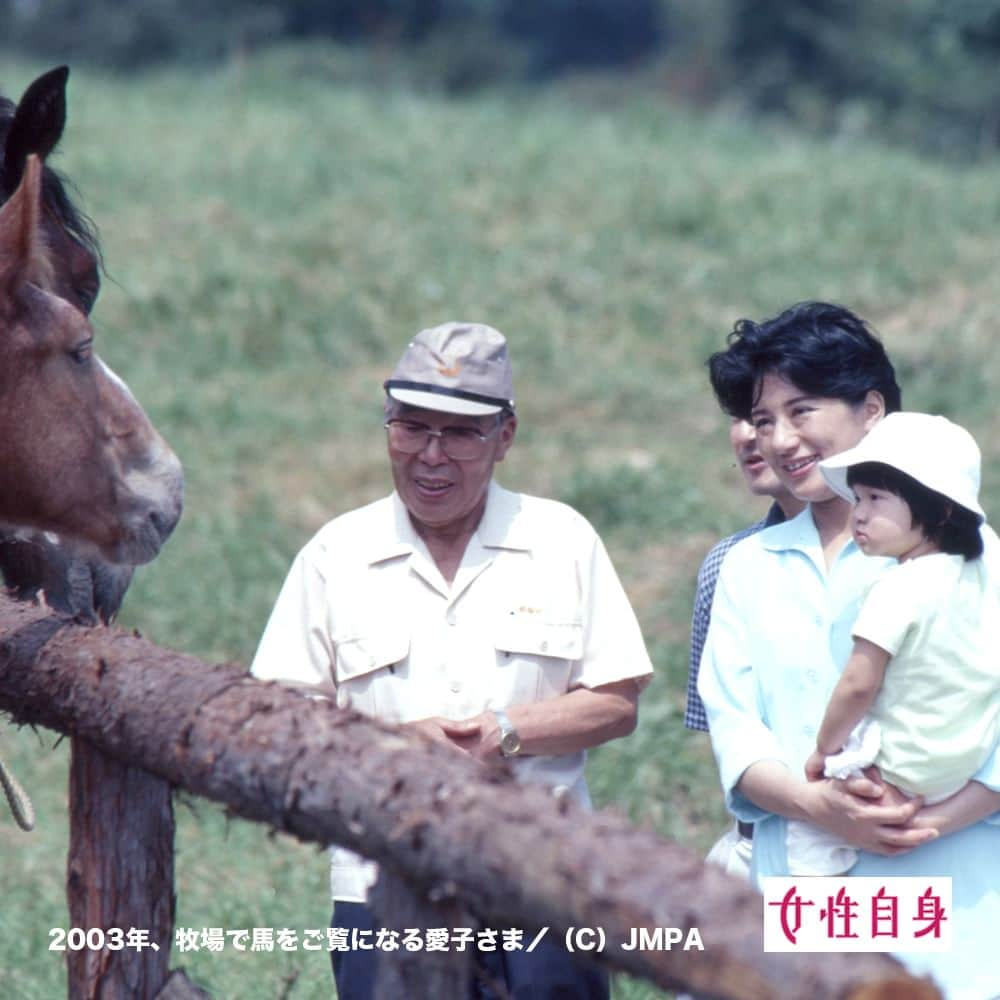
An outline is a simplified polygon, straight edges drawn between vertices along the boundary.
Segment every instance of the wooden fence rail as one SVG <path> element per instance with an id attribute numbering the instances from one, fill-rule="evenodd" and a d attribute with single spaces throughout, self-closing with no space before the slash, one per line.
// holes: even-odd
<path id="1" fill-rule="evenodd" d="M 209 665 L 191 656 L 168 651 L 119 629 L 81 627 L 48 611 L 0 598 L 0 707 L 16 720 L 72 734 L 77 745 L 91 744 L 122 771 L 109 777 L 100 768 L 85 798 L 102 798 L 108 781 L 126 783 L 147 772 L 165 783 L 224 804 L 230 812 L 319 844 L 340 843 L 380 861 L 388 877 L 379 890 L 385 926 L 400 927 L 394 910 L 403 896 L 444 913 L 469 913 L 487 926 L 523 926 L 527 935 L 544 926 L 561 938 L 573 927 L 601 928 L 606 938 L 599 960 L 662 985 L 724 1000 L 939 998 L 932 985 L 909 978 L 893 959 L 878 955 L 791 955 L 762 952 L 762 900 L 751 888 L 709 867 L 687 850 L 609 813 L 591 814 L 538 788 L 516 785 L 499 764 L 494 771 L 417 737 L 284 687 L 253 680 L 239 664 Z M 156 795 L 138 811 L 160 832 L 117 826 L 118 846 L 75 822 L 68 893 L 92 894 L 83 911 L 108 921 L 106 888 L 82 885 L 101 862 L 96 856 L 172 839 L 172 817 Z M 160 936 L 161 954 L 170 954 L 172 915 L 172 856 L 153 859 L 152 893 L 144 926 Z M 705 949 L 626 950 L 634 928 L 697 929 Z M 150 977 L 126 969 L 117 980 L 134 983 L 128 996 L 154 998 L 167 978 L 165 963 Z M 98 955 L 109 978 L 108 962 L 144 960 L 150 951 Z M 113 997 L 116 988 L 97 986 L 88 995 Z M 86 767 L 73 779 L 87 782 Z M 86 808 L 74 793 L 73 809 Z"/>

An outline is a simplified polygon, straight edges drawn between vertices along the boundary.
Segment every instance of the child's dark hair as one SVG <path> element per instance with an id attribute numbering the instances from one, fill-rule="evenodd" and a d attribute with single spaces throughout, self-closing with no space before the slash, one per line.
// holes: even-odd
<path id="1" fill-rule="evenodd" d="M 875 462 L 869 462 L 850 466 L 847 471 L 848 486 L 862 485 L 887 491 L 901 498 L 909 507 L 914 526 L 922 528 L 927 538 L 943 552 L 962 556 L 967 560 L 978 558 L 983 552 L 983 544 L 980 532 L 980 520 L 976 514 L 940 493 L 929 488 L 904 472 L 886 464 Z"/>

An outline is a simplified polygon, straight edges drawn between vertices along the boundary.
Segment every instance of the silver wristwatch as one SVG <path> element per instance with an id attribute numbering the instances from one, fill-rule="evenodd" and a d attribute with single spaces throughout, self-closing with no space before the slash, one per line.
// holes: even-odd
<path id="1" fill-rule="evenodd" d="M 518 755 L 521 749 L 521 738 L 506 713 L 501 710 L 492 710 L 499 724 L 501 737 L 500 744 L 501 754 L 505 757 L 513 757 Z"/>

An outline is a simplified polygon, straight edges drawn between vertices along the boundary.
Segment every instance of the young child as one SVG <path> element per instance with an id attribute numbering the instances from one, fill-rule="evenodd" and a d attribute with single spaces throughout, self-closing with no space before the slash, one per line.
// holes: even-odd
<path id="1" fill-rule="evenodd" d="M 986 518 L 979 504 L 980 452 L 969 432 L 944 418 L 920 413 L 893 413 L 880 422 L 857 447 L 820 463 L 831 489 L 853 502 L 852 525 L 855 541 L 866 555 L 896 558 L 870 588 L 853 627 L 854 648 L 832 695 L 805 770 L 808 780 L 856 775 L 874 762 L 884 779 L 910 795 L 938 802 L 957 792 L 980 768 L 1000 738 L 1000 599 L 984 565 L 980 526 Z M 855 850 L 808 823 L 789 821 L 787 844 L 789 871 L 795 875 L 829 875 L 845 872 L 856 860 Z"/>

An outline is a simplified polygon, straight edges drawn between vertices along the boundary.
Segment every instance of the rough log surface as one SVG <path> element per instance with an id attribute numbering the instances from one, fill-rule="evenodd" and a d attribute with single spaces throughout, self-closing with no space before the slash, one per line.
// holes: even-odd
<path id="1" fill-rule="evenodd" d="M 892 982 L 911 1000 L 940 997 L 931 985 L 909 978 L 897 963 L 882 955 L 791 955 L 762 952 L 762 899 L 746 885 L 704 865 L 694 853 L 608 813 L 590 814 L 537 788 L 516 786 L 500 768 L 492 772 L 443 748 L 277 684 L 254 681 L 239 664 L 208 665 L 194 657 L 167 651 L 121 629 L 83 628 L 41 609 L 0 598 L 0 708 L 21 722 L 39 724 L 89 740 L 111 756 L 227 806 L 232 813 L 273 826 L 308 842 L 344 844 L 392 865 L 433 901 L 456 900 L 491 926 L 547 927 L 560 938 L 571 926 L 601 927 L 606 935 L 605 962 L 660 984 L 726 1000 L 779 999 L 846 1000 L 866 982 L 866 998 L 892 997 Z M 622 946 L 636 927 L 699 928 L 706 951 L 625 951 Z"/>
<path id="2" fill-rule="evenodd" d="M 70 776 L 70 838 L 67 877 L 67 896 L 71 927 L 144 929 L 158 949 L 67 950 L 69 1000 L 108 1000 L 120 997 L 145 998 L 157 995 L 168 979 L 174 912 L 174 822 L 170 784 L 152 773 L 114 758 L 79 737 L 72 738 Z"/>
<path id="3" fill-rule="evenodd" d="M 470 971 L 469 950 L 423 951 L 408 951 L 404 946 L 396 950 L 379 953 L 374 994 L 377 1000 L 395 1000 L 399 998 L 426 998 L 430 1000 L 467 996 Z M 473 923 L 455 899 L 432 902 L 389 866 L 381 865 L 379 878 L 371 893 L 370 903 L 382 926 L 392 928 L 412 928 L 424 932 L 431 928 L 470 927 Z"/>

